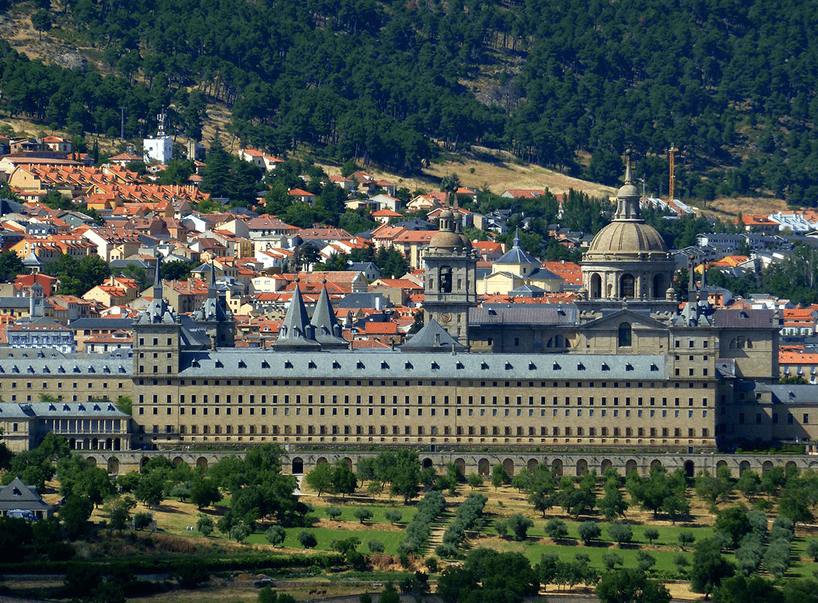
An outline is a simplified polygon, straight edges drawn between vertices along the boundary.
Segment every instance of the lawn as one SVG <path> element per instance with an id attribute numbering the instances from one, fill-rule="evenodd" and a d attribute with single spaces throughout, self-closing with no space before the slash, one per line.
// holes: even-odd
<path id="1" fill-rule="evenodd" d="M 330 506 L 338 506 L 342 511 L 340 519 L 344 521 L 356 522 L 360 521 L 354 515 L 355 510 L 362 508 L 366 508 L 373 512 L 373 516 L 367 523 L 380 523 L 387 524 L 391 523 L 385 517 L 386 512 L 392 510 L 397 510 L 401 512 L 402 518 L 398 526 L 405 527 L 414 517 L 417 512 L 417 507 L 413 505 L 404 506 L 400 504 L 395 505 L 381 504 L 347 504 L 343 501 L 320 503 L 311 500 L 310 503 L 314 509 L 313 516 L 324 519 L 328 519 L 325 509 Z"/>
<path id="2" fill-rule="evenodd" d="M 355 536 L 361 540 L 360 552 L 369 553 L 368 542 L 373 539 L 380 540 L 385 546 L 385 553 L 396 555 L 399 544 L 405 539 L 406 535 L 404 531 L 381 531 L 374 528 L 368 529 L 363 525 L 361 530 L 337 530 L 321 528 L 308 528 L 316 537 L 318 543 L 315 548 L 319 550 L 331 550 L 330 544 L 334 540 L 347 539 Z M 298 540 L 298 535 L 305 528 L 288 528 L 284 546 L 293 549 L 304 549 Z M 269 545 L 263 533 L 255 533 L 248 538 L 247 543 Z"/>

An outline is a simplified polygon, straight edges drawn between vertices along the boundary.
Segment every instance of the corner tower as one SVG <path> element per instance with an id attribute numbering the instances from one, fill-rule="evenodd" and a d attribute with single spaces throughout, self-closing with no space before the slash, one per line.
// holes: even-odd
<path id="1" fill-rule="evenodd" d="M 424 322 L 429 325 L 430 320 L 435 320 L 459 343 L 465 346 L 469 346 L 468 321 L 469 309 L 477 305 L 476 294 L 476 259 L 470 240 L 457 232 L 457 224 L 460 218 L 460 213 L 447 206 L 439 215 L 439 230 L 430 241 L 428 250 L 424 258 L 426 266 L 424 313 Z"/>

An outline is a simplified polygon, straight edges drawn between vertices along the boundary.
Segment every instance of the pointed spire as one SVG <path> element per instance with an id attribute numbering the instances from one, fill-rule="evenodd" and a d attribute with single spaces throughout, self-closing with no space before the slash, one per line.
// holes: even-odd
<path id="1" fill-rule="evenodd" d="M 215 272 L 214 263 L 211 257 L 210 265 L 210 269 L 208 289 L 208 298 L 213 299 L 217 298 L 217 294 L 215 282 Z"/>
<path id="2" fill-rule="evenodd" d="M 160 268 L 161 266 L 161 254 L 158 249 L 154 251 L 156 260 L 155 265 L 154 293 L 154 299 L 161 299 L 162 297 L 163 291 Z"/>
<path id="3" fill-rule="evenodd" d="M 292 299 L 280 331 L 279 337 L 275 345 L 277 347 L 298 347 L 313 348 L 319 345 L 315 340 L 314 333 L 314 328 L 310 322 L 299 288 L 299 279 L 296 279 Z"/>
<path id="4" fill-rule="evenodd" d="M 515 231 L 515 236 L 513 240 L 513 248 L 517 248 L 518 249 L 520 248 L 519 227 L 517 227 Z"/>
<path id="5" fill-rule="evenodd" d="M 348 348 L 348 343 L 341 336 L 341 328 L 337 321 L 328 293 L 326 285 L 326 279 L 321 279 L 324 284 L 315 307 L 311 323 L 315 330 L 315 338 L 317 342 L 321 344 L 322 348 Z"/>

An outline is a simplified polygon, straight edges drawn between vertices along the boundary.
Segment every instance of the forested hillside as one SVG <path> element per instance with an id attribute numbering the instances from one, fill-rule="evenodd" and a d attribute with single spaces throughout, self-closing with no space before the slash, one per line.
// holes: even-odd
<path id="1" fill-rule="evenodd" d="M 773 194 L 804 205 L 818 205 L 818 97 L 818 12 L 808 0 L 681 0 L 675 4 L 657 0 L 408 0 L 65 0 L 65 5 L 39 0 L 7 6 L 6 11 L 35 10 L 32 23 L 80 46 L 93 47 L 117 75 L 109 77 L 43 66 L 23 58 L 4 44 L 0 52 L 0 85 L 6 112 L 27 114 L 72 130 L 117 133 L 120 107 L 126 107 L 130 137 L 152 130 L 158 108 L 171 105 L 171 124 L 193 138 L 199 134 L 207 100 L 218 99 L 232 106 L 233 131 L 245 142 L 279 153 L 307 145 L 323 156 L 342 160 L 354 157 L 406 172 L 415 171 L 443 147 L 453 151 L 472 144 L 509 149 L 521 158 L 611 184 L 621 175 L 620 154 L 629 146 L 644 160 L 639 168 L 655 193 L 666 180 L 665 150 L 673 143 L 683 149 L 677 174 L 680 195 L 704 198 L 730 194 Z"/>

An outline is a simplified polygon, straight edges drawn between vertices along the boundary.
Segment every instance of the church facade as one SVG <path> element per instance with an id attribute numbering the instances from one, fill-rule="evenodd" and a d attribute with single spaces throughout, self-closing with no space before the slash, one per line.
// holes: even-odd
<path id="1" fill-rule="evenodd" d="M 135 324 L 133 362 L 105 359 L 60 361 L 62 373 L 49 358 L 0 360 L 0 385 L 5 401 L 21 403 L 44 391 L 71 401 L 125 394 L 133 398 L 131 446 L 164 448 L 237 447 L 266 443 L 342 448 L 381 446 L 433 447 L 439 449 L 544 449 L 712 451 L 741 441 L 817 437 L 799 418 L 775 420 L 782 393 L 770 393 L 778 378 L 778 320 L 773 312 L 714 310 L 691 289 L 689 302 L 682 311 L 672 286 L 673 265 L 662 237 L 641 218 L 638 192 L 627 169 L 614 220 L 596 236 L 582 263 L 584 288 L 576 304 L 519 306 L 477 305 L 475 274 L 476 256 L 469 241 L 457 231 L 457 208 L 441 211 L 439 232 L 431 239 L 426 259 L 425 326 L 397 351 L 348 350 L 325 290 L 310 318 L 296 289 L 274 350 L 232 349 L 233 321 L 211 284 L 211 294 L 201 310 L 190 317 L 178 315 L 163 299 L 161 281 L 156 282 L 153 302 Z M 78 449 L 86 447 L 87 440 L 76 439 Z"/>

